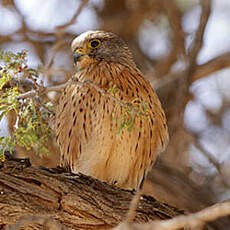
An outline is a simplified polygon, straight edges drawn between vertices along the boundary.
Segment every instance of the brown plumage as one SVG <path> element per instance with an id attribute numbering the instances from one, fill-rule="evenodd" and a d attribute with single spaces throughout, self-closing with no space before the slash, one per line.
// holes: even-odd
<path id="1" fill-rule="evenodd" d="M 143 178 L 151 168 L 160 152 L 164 150 L 166 144 L 168 139 L 168 134 L 165 116 L 158 98 L 148 81 L 144 79 L 142 74 L 133 61 L 132 55 L 124 41 L 114 34 L 109 32 L 99 31 L 89 31 L 78 36 L 72 43 L 72 49 L 77 70 L 77 75 L 78 80 L 83 81 L 90 80 L 99 87 L 107 91 L 114 85 L 118 89 L 114 96 L 122 101 L 131 103 L 136 99 L 140 104 L 134 108 L 139 109 L 141 104 L 145 103 L 147 107 L 147 117 L 135 114 L 133 125 L 131 131 L 123 128 L 118 136 L 119 128 L 125 116 L 127 116 L 127 108 L 126 108 L 107 96 L 99 92 L 89 84 L 83 87 L 75 84 L 66 87 L 60 99 L 57 114 L 56 123 L 57 141 L 60 147 L 61 152 L 60 165 L 68 168 L 73 172 L 80 172 L 106 182 L 125 188 L 138 188 Z"/>

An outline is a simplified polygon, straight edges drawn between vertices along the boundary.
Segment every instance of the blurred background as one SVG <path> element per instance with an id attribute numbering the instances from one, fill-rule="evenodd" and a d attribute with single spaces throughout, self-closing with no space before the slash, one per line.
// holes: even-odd
<path id="1" fill-rule="evenodd" d="M 145 187 L 146 193 L 151 194 L 163 201 L 186 210 L 195 211 L 218 201 L 222 201 L 230 198 L 230 70 L 230 0 L 224 0 L 201 1 L 195 0 L 63 0 L 0 0 L 0 45 L 2 50 L 15 52 L 24 50 L 28 50 L 28 63 L 30 67 L 42 69 L 43 79 L 46 86 L 58 84 L 67 80 L 73 72 L 73 62 L 70 50 L 70 44 L 73 38 L 84 31 L 100 29 L 114 32 L 121 36 L 129 45 L 138 66 L 156 90 L 164 107 L 167 117 L 170 135 L 170 141 L 169 145 L 150 175 Z M 9 135 L 10 117 L 2 119 L 0 135 Z M 44 161 L 40 159 L 38 164 L 46 166 L 55 165 L 58 158 L 55 154 Z"/>

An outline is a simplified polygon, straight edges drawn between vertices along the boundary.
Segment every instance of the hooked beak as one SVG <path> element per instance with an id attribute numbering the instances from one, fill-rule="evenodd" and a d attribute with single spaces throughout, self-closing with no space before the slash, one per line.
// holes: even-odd
<path id="1" fill-rule="evenodd" d="M 86 55 L 83 53 L 78 53 L 76 52 L 73 54 L 74 62 L 76 65 L 79 60 L 81 56 Z"/>
<path id="2" fill-rule="evenodd" d="M 87 51 L 83 49 L 79 48 L 81 49 L 77 49 L 74 53 L 73 55 L 74 61 L 74 63 L 77 64 L 77 63 L 80 59 L 81 57 L 87 54 Z"/>

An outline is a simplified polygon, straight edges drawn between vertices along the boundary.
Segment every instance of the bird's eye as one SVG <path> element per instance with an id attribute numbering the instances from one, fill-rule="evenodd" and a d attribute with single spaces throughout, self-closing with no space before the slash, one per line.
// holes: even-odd
<path id="1" fill-rule="evenodd" d="M 101 44 L 101 41 L 97 39 L 94 39 L 90 41 L 88 45 L 90 49 L 91 48 L 94 49 L 98 48 Z"/>

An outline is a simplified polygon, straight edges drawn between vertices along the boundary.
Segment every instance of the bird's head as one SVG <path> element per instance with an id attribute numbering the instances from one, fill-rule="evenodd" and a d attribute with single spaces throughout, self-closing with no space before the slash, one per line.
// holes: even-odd
<path id="1" fill-rule="evenodd" d="M 98 31 L 89 31 L 84 33 L 83 33 L 74 39 L 72 43 L 72 48 L 74 59 L 74 63 L 77 65 L 78 69 L 86 68 L 89 65 L 93 63 L 98 63 L 102 61 L 110 63 L 111 62 L 115 63 L 119 63 L 134 64 L 133 60 L 132 55 L 124 41 L 116 35 L 110 32 Z"/>

